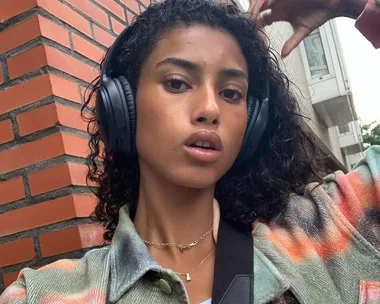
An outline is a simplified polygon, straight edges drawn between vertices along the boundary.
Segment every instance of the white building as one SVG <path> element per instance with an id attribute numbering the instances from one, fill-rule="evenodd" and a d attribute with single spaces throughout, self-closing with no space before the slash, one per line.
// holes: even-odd
<path id="1" fill-rule="evenodd" d="M 326 154 L 330 155 L 331 165 L 334 169 L 350 170 L 362 156 L 362 138 L 357 116 L 353 102 L 353 98 L 336 27 L 335 21 L 330 21 L 314 31 L 283 61 L 280 57 L 280 51 L 286 40 L 291 37 L 293 30 L 289 23 L 283 22 L 278 22 L 267 28 L 270 46 L 278 53 L 278 58 L 285 73 L 294 84 L 292 89 L 299 100 L 304 114 L 311 119 L 306 121 L 312 132 L 317 136 L 318 146 L 322 148 Z M 250 0 L 235 0 L 239 7 L 244 11 L 249 7 Z"/>

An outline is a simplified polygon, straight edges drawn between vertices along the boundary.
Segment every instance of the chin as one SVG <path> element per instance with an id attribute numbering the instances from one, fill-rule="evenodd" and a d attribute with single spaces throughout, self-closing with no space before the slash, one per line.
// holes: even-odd
<path id="1" fill-rule="evenodd" d="M 173 173 L 171 177 L 173 183 L 179 186 L 194 189 L 204 190 L 209 188 L 214 187 L 217 181 L 226 173 L 219 168 L 211 167 L 206 167 L 202 168 L 184 168 Z"/>

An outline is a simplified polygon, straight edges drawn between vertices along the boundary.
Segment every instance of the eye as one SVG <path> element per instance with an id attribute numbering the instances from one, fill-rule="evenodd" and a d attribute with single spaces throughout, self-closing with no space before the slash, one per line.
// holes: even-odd
<path id="1" fill-rule="evenodd" d="M 243 92 L 237 89 L 224 89 L 220 94 L 223 98 L 228 99 L 234 102 L 237 102 L 243 99 Z"/>
<path id="2" fill-rule="evenodd" d="M 190 88 L 190 87 L 187 83 L 180 79 L 176 78 L 170 78 L 172 79 L 167 79 L 165 82 L 166 88 L 170 91 L 174 93 L 179 93 L 184 91 Z"/>

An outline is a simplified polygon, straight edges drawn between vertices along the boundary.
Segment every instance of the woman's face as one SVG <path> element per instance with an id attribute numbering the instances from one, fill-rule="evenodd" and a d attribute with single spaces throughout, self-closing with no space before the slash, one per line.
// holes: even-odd
<path id="1" fill-rule="evenodd" d="M 211 187 L 227 172 L 234 162 L 239 151 L 246 128 L 247 118 L 246 100 L 248 88 L 248 70 L 246 61 L 237 42 L 232 35 L 225 31 L 197 25 L 186 28 L 176 28 L 165 34 L 142 65 L 136 99 L 137 113 L 137 131 L 136 138 L 141 174 L 152 174 L 157 178 L 164 178 L 171 182 L 181 186 L 200 189 Z"/>

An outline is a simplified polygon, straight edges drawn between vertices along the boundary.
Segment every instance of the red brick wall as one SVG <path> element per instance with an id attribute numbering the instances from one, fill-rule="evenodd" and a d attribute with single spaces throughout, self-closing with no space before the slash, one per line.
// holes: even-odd
<path id="1" fill-rule="evenodd" d="M 0 229 L 0 292 L 13 281 L 20 270 L 25 267 L 37 268 L 58 259 L 80 257 L 88 249 L 102 243 L 102 228 L 91 223 L 87 216 L 93 211 L 96 200 L 85 184 L 85 158 L 88 154 L 86 125 L 79 116 L 85 87 L 98 73 L 98 64 L 106 49 L 132 18 L 149 4 L 149 0 L 2 0 L 0 4 Z"/>

